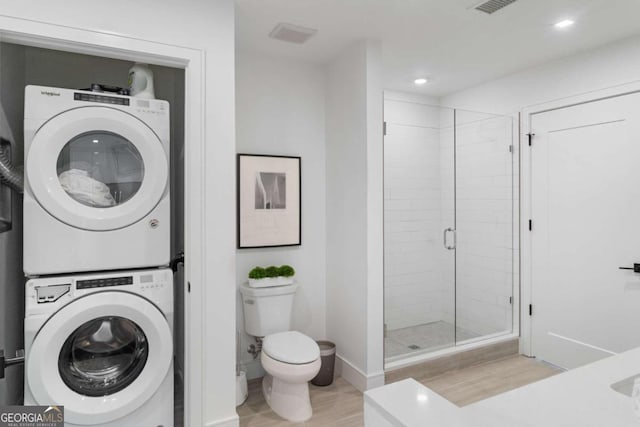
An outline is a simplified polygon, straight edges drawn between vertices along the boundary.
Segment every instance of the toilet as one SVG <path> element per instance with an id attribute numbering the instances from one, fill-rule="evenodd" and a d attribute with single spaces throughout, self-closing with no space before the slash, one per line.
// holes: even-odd
<path id="1" fill-rule="evenodd" d="M 309 337 L 297 331 L 291 331 L 291 315 L 297 284 L 259 288 L 253 288 L 245 284 L 241 285 L 240 290 L 243 302 L 245 329 L 248 334 L 262 339 L 261 363 L 267 374 L 263 380 L 262 387 L 265 400 L 274 412 L 284 419 L 294 422 L 302 422 L 311 418 L 312 414 L 308 382 L 318 374 L 321 365 L 320 350 L 315 341 Z"/>

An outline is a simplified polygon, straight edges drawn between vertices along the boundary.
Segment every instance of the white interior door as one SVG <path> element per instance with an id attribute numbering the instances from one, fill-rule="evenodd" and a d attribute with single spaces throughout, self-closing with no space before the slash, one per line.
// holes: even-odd
<path id="1" fill-rule="evenodd" d="M 640 94 L 631 94 L 531 115 L 531 130 L 535 134 L 531 148 L 532 266 L 532 355 L 562 367 L 573 368 L 640 345 L 640 336 L 634 328 L 640 323 L 640 274 L 618 267 L 631 267 L 640 260 Z"/>

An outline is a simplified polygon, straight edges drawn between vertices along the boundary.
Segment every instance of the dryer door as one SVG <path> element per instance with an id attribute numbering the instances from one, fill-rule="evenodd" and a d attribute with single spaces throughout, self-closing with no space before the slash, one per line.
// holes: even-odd
<path id="1" fill-rule="evenodd" d="M 72 424 L 87 425 L 107 423 L 125 416 L 136 410 L 152 397 L 164 380 L 172 363 L 173 349 L 171 329 L 167 320 L 157 307 L 144 298 L 127 292 L 108 291 L 91 294 L 76 300 L 59 310 L 45 323 L 36 336 L 26 359 L 27 381 L 34 397 L 39 404 L 62 404 L 65 408 L 65 421 Z"/>
<path id="2" fill-rule="evenodd" d="M 62 222 L 77 228 L 96 231 L 112 230 L 126 227 L 140 220 L 155 208 L 167 189 L 169 164 L 167 154 L 159 138 L 145 123 L 126 112 L 113 108 L 100 106 L 76 108 L 57 115 L 42 125 L 35 134 L 26 158 L 25 170 L 28 183 L 36 200 L 47 212 Z"/>

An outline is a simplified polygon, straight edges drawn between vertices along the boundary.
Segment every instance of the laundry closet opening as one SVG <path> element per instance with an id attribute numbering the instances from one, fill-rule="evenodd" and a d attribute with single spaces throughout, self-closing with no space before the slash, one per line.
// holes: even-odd
<path id="1" fill-rule="evenodd" d="M 139 221 L 145 221 L 149 228 L 168 226 L 171 232 L 156 245 L 139 245 L 137 234 L 123 233 L 109 243 L 108 251 L 96 243 L 96 253 L 105 258 L 131 247 L 166 252 L 161 264 L 119 265 L 104 259 L 106 268 L 84 268 L 76 272 L 69 269 L 47 273 L 39 271 L 25 279 L 25 261 L 23 257 L 24 234 L 29 226 L 23 211 L 23 195 L 11 190 L 6 182 L 0 183 L 0 321 L 0 347 L 9 358 L 18 350 L 25 348 L 25 297 L 25 285 L 29 278 L 57 277 L 62 278 L 81 274 L 86 283 L 92 275 L 114 285 L 103 291 L 126 291 L 129 277 L 143 289 L 145 280 L 154 280 L 153 286 L 161 287 L 156 282 L 157 271 L 163 271 L 161 282 L 173 300 L 159 318 L 172 323 L 172 334 L 165 336 L 162 348 L 172 353 L 174 392 L 173 400 L 175 426 L 183 425 L 184 379 L 184 275 L 182 264 L 176 261 L 184 251 L 184 236 L 185 74 L 184 69 L 150 65 L 153 75 L 155 99 L 163 102 L 140 98 L 138 111 L 150 117 L 158 112 L 154 106 L 168 110 L 168 129 L 159 130 L 150 125 L 145 131 L 163 141 L 165 152 L 150 154 L 96 122 L 94 131 L 71 138 L 53 161 L 59 181 L 68 171 L 87 172 L 88 168 L 117 170 L 119 177 L 104 177 L 98 184 L 103 191 L 104 204 L 97 206 L 107 216 L 136 203 L 136 194 L 149 190 L 154 181 L 163 180 L 155 174 L 162 169 L 168 180 L 167 186 L 156 183 L 160 193 L 167 195 L 166 215 L 160 219 L 160 225 L 141 214 Z M 37 86 L 75 91 L 89 89 L 94 85 L 129 88 L 129 70 L 134 64 L 128 61 L 2 42 L 0 46 L 0 142 L 2 150 L 21 171 L 24 162 L 25 142 L 25 86 Z M 149 368 L 156 358 L 152 335 L 144 330 L 144 318 L 137 323 L 109 315 L 98 323 L 104 327 L 109 324 L 115 335 L 118 330 L 125 336 L 135 337 L 140 348 L 148 351 L 143 362 L 135 358 L 142 379 L 145 365 Z M 6 369 L 6 378 L 0 382 L 0 405 L 23 404 L 26 386 L 24 368 L 16 366 Z M 96 92 L 96 107 L 116 108 L 118 100 L 134 103 L 138 98 L 133 97 L 128 101 L 116 92 Z M 70 196 L 88 209 L 96 208 L 98 202 L 67 192 Z M 45 236 L 36 244 L 51 248 L 62 247 L 60 240 Z M 39 205 L 54 219 L 62 223 L 55 210 L 46 208 L 42 201 Z M 62 249 L 58 259 L 69 258 L 72 265 L 75 254 Z M 85 245 L 92 238 L 89 233 L 81 237 L 70 237 Z M 114 117 L 113 126 L 126 126 L 125 121 Z M 149 209 L 157 209 L 162 202 L 152 202 Z M 63 120 L 61 115 L 53 115 L 48 121 Z M 129 385 L 114 383 L 112 391 Z M 111 229 L 97 230 L 93 233 L 108 234 Z M 61 400 L 49 403 L 65 405 L 71 404 Z M 81 217 L 83 212 L 80 206 L 74 214 Z M 80 337 L 83 331 L 78 329 L 72 332 Z M 133 122 L 143 116 L 130 115 Z M 143 165 L 142 158 L 153 160 Z M 58 362 L 58 354 L 50 356 Z M 72 286 L 80 288 L 75 279 Z M 65 239 L 65 234 L 61 233 L 58 238 Z M 158 306 L 151 296 L 148 300 Z M 98 258 L 95 265 L 103 265 Z M 129 378 L 131 385 L 137 380 Z"/>

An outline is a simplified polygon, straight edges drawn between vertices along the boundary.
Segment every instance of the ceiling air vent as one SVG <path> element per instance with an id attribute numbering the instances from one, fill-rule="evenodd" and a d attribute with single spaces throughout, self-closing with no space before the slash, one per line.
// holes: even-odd
<path id="1" fill-rule="evenodd" d="M 269 37 L 279 40 L 299 44 L 303 44 L 310 38 L 317 33 L 317 30 L 285 23 L 280 23 L 270 32 Z"/>
<path id="2" fill-rule="evenodd" d="M 514 2 L 518 0 L 489 0 L 481 3 L 474 7 L 474 9 L 481 11 L 488 14 L 492 14 Z"/>

